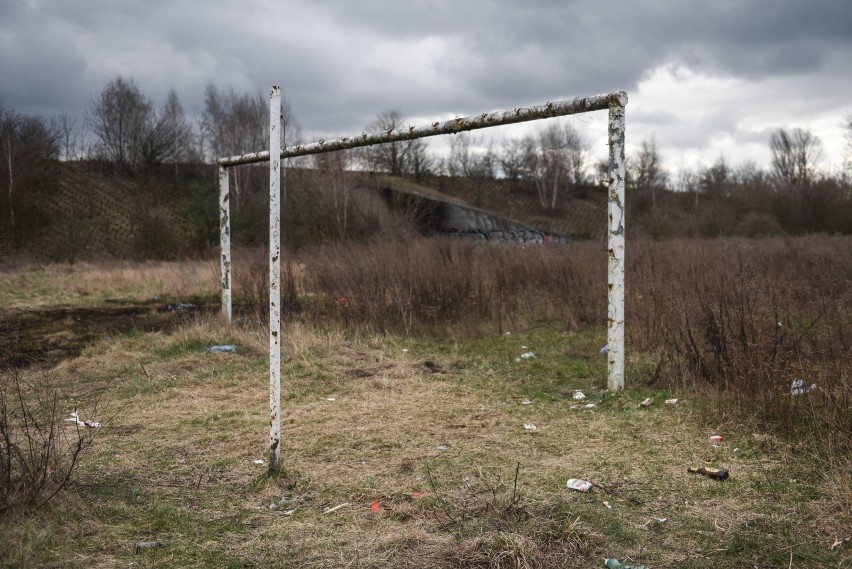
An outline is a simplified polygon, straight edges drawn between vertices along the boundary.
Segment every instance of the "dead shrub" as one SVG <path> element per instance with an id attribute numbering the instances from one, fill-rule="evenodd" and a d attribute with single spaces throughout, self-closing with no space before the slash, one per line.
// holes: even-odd
<path id="1" fill-rule="evenodd" d="M 452 240 L 441 237 L 353 243 L 325 247 L 312 251 L 305 257 L 309 290 L 317 296 L 312 315 L 335 320 L 350 326 L 408 333 L 458 328 L 466 332 L 479 332 L 495 323 L 501 329 L 520 327 L 541 320 L 560 320 L 571 330 L 592 323 L 602 323 L 605 313 L 605 257 L 599 244 L 590 243 L 523 247 L 505 243 L 478 245 L 471 241 Z"/>
<path id="2" fill-rule="evenodd" d="M 45 375 L 28 382 L 23 379 L 17 371 L 0 372 L 0 516 L 24 515 L 41 507 L 56 496 L 69 482 L 80 455 L 89 447 L 95 435 L 96 429 L 85 432 L 87 427 L 71 426 L 64 422 L 62 415 L 57 406 L 57 396 L 49 387 Z"/>
<path id="3" fill-rule="evenodd" d="M 434 495 L 423 502 L 423 506 L 443 529 L 453 534 L 456 540 L 455 544 L 417 553 L 429 567 L 462 567 L 492 569 L 541 569 L 572 566 L 597 549 L 596 537 L 580 529 L 577 517 L 563 503 L 546 503 L 527 501 L 521 494 L 521 466 L 519 462 L 515 467 L 509 470 L 479 467 L 476 474 L 465 477 L 460 487 L 452 488 L 440 482 L 427 470 Z"/>
<path id="4" fill-rule="evenodd" d="M 711 387 L 735 404 L 741 416 L 770 422 L 790 434 L 818 437 L 820 449 L 852 449 L 852 386 L 849 381 L 850 345 L 850 307 L 852 303 L 852 241 L 844 237 L 815 236 L 795 239 L 683 241 L 639 245 L 639 254 L 644 260 L 634 265 L 629 302 L 634 344 L 660 356 L 666 367 L 660 378 L 671 386 Z M 800 394 L 790 388 L 800 379 L 804 388 Z"/>
<path id="5" fill-rule="evenodd" d="M 243 311 L 247 311 L 251 317 L 261 322 L 267 322 L 269 318 L 269 261 L 268 250 L 257 248 L 246 248 L 238 251 L 234 256 L 235 261 L 234 274 L 235 282 L 234 286 L 235 294 L 239 295 L 239 302 L 244 306 Z M 292 317 L 300 312 L 302 307 L 301 294 L 304 292 L 299 284 L 304 269 L 294 263 L 291 256 L 284 255 L 281 266 L 281 311 L 283 316 Z"/>

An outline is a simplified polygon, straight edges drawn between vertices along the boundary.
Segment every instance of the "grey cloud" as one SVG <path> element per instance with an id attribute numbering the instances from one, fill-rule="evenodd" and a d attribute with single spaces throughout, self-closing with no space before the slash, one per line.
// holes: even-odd
<path id="1" fill-rule="evenodd" d="M 542 97 L 564 97 L 624 89 L 632 93 L 651 70 L 667 64 L 683 64 L 702 73 L 756 80 L 793 76 L 813 81 L 804 88 L 821 94 L 823 105 L 834 106 L 849 92 L 852 73 L 852 3 L 848 0 L 636 0 L 459 1 L 401 2 L 397 0 L 299 0 L 196 3 L 190 0 L 15 0 L 0 5 L 0 100 L 22 112 L 81 112 L 94 94 L 119 73 L 133 78 L 144 92 L 159 102 L 175 87 L 186 109 L 201 109 L 206 83 L 243 91 L 265 91 L 271 83 L 281 84 L 306 132 L 345 135 L 362 129 L 378 112 L 394 108 L 410 116 L 465 114 L 542 102 Z M 699 145 L 716 131 L 740 136 L 733 115 L 702 119 L 693 127 L 676 128 L 677 114 L 644 112 L 640 105 L 630 117 L 644 128 L 666 130 L 673 138 L 659 143 Z"/>

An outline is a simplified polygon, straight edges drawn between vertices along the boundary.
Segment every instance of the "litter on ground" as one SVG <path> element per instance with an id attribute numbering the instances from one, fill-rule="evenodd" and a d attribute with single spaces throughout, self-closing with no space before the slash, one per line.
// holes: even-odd
<path id="1" fill-rule="evenodd" d="M 646 565 L 626 565 L 621 563 L 616 559 L 605 559 L 604 564 L 607 569 L 647 569 Z"/>
<path id="2" fill-rule="evenodd" d="M 589 492 L 593 486 L 591 482 L 581 479 L 576 479 L 572 478 L 567 481 L 567 487 L 570 489 L 581 492 Z"/>
<path id="3" fill-rule="evenodd" d="M 522 354 L 518 357 L 515 358 L 515 362 L 518 363 L 525 359 L 536 359 L 537 357 L 534 352 L 529 351 Z"/>
<path id="4" fill-rule="evenodd" d="M 235 345 L 215 345 L 217 346 L 212 346 L 207 349 L 207 353 L 234 353 L 238 350 Z"/>
<path id="5" fill-rule="evenodd" d="M 65 422 L 70 422 L 74 423 L 78 426 L 83 426 L 89 428 L 100 428 L 101 424 L 97 422 L 90 420 L 80 420 L 76 411 L 70 413 L 70 417 L 65 419 Z"/>
<path id="6" fill-rule="evenodd" d="M 815 382 L 809 386 L 804 386 L 804 380 L 800 379 L 795 379 L 791 384 L 791 395 L 795 396 L 798 395 L 809 393 L 817 388 L 817 384 Z"/>

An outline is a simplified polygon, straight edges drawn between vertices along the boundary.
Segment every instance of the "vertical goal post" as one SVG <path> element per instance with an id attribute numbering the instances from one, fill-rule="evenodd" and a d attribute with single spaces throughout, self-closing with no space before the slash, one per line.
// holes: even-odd
<path id="1" fill-rule="evenodd" d="M 221 158 L 217 161 L 220 198 L 220 267 L 222 313 L 230 324 L 232 317 L 233 273 L 231 255 L 231 236 L 229 167 L 270 161 L 270 233 L 269 237 L 270 319 L 270 410 L 269 471 L 274 474 L 280 470 L 280 263 L 281 246 L 280 209 L 281 176 L 280 163 L 283 159 L 481 129 L 536 120 L 603 110 L 608 110 L 608 239 L 607 246 L 608 268 L 607 352 L 608 362 L 608 388 L 614 392 L 624 387 L 625 351 L 624 345 L 625 253 L 625 107 L 628 101 L 627 93 L 620 91 L 524 107 L 391 130 L 281 148 L 281 123 L 280 86 L 270 88 L 270 146 L 268 150 Z"/>

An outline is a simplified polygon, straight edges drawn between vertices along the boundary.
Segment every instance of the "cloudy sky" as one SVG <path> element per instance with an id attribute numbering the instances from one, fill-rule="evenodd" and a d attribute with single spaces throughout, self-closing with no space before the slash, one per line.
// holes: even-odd
<path id="1" fill-rule="evenodd" d="M 823 143 L 823 168 L 839 168 L 846 147 L 842 122 L 852 111 L 852 0 L 416 0 L 143 0 L 0 0 L 0 102 L 20 112 L 50 116 L 65 112 L 83 117 L 87 106 L 107 82 L 119 75 L 134 79 L 141 90 L 159 104 L 173 87 L 188 113 L 201 111 L 205 86 L 211 83 L 240 92 L 266 92 L 271 84 L 281 84 L 307 140 L 359 133 L 381 110 L 398 109 L 411 124 L 617 90 L 629 92 L 627 112 L 628 152 L 652 135 L 671 170 L 711 164 L 722 155 L 733 164 L 752 159 L 759 167 L 769 164 L 768 139 L 773 129 L 800 127 L 811 130 Z M 569 119 L 591 140 L 593 157 L 604 157 L 605 112 Z M 497 135 L 518 136 L 517 128 Z"/>

